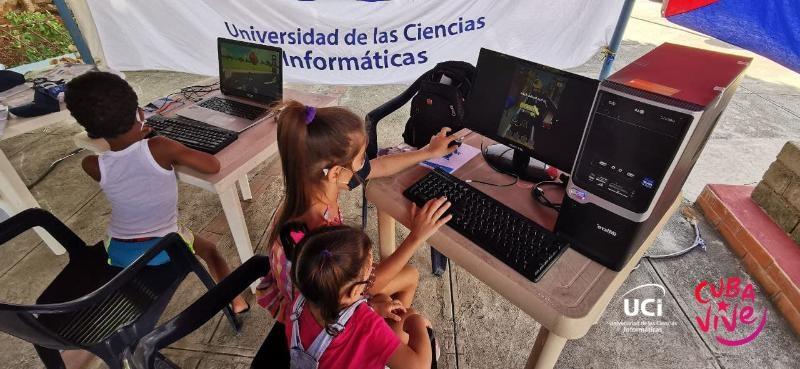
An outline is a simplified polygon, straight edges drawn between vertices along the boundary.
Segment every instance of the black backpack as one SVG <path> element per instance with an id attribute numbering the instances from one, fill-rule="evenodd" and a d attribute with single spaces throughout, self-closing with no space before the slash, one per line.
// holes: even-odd
<path id="1" fill-rule="evenodd" d="M 438 133 L 442 127 L 450 127 L 452 134 L 464 127 L 465 103 L 475 79 L 476 69 L 473 65 L 462 61 L 446 61 L 437 64 L 432 70 L 426 73 L 417 80 L 418 88 L 416 95 L 412 98 L 410 116 L 402 136 L 405 142 L 414 147 L 420 148 L 428 144 L 432 136 Z M 444 77 L 450 80 L 449 84 L 442 83 Z"/>

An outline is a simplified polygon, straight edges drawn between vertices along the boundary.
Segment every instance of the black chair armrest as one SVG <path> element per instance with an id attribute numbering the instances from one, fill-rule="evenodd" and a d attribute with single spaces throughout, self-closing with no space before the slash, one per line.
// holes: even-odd
<path id="1" fill-rule="evenodd" d="M 415 81 L 404 91 L 399 95 L 393 98 L 387 102 L 369 112 L 365 118 L 365 123 L 368 136 L 367 156 L 370 160 L 376 158 L 378 149 L 377 144 L 377 125 L 379 121 L 403 106 L 417 93 L 420 82 L 424 79 L 429 79 L 432 70 L 424 74 Z"/>
<path id="2" fill-rule="evenodd" d="M 31 208 L 23 211 L 11 217 L 0 224 L 0 244 L 5 243 L 22 233 L 35 227 L 40 227 L 44 229 L 58 241 L 71 254 L 82 251 L 86 245 L 84 241 L 73 232 L 57 218 L 48 211 L 38 208 Z"/>
<path id="3" fill-rule="evenodd" d="M 185 243 L 177 233 L 171 233 L 164 237 L 155 245 L 104 285 L 93 292 L 76 300 L 58 303 L 32 305 L 0 304 L 4 310 L 26 311 L 30 313 L 45 314 L 64 313 L 81 310 L 87 308 L 121 288 L 139 274 L 144 267 L 162 251 L 166 251 L 172 262 L 185 263 L 189 260 L 194 258 Z"/>
<path id="4" fill-rule="evenodd" d="M 251 283 L 269 272 L 269 261 L 267 257 L 262 255 L 257 255 L 252 257 L 183 311 L 141 339 L 137 345 L 135 350 L 129 357 L 129 362 L 135 369 L 150 369 L 154 367 L 156 353 L 161 349 L 171 344 L 199 328 L 230 303 L 233 298 L 249 287 Z"/>

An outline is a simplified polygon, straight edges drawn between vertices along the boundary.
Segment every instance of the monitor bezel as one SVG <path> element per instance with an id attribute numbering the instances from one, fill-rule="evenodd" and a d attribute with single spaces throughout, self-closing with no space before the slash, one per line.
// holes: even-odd
<path id="1" fill-rule="evenodd" d="M 258 49 L 277 52 L 279 57 L 279 63 L 283 64 L 283 50 L 279 47 L 236 40 L 218 37 L 217 42 L 218 66 L 219 74 L 220 90 L 222 94 L 235 96 L 250 99 L 257 102 L 266 103 L 270 103 L 282 100 L 283 88 L 283 66 L 282 64 L 278 76 L 281 88 L 278 90 L 277 95 L 267 95 L 255 94 L 232 88 L 229 88 L 222 84 L 223 78 L 223 67 L 221 57 L 221 52 L 222 44 L 226 43 Z"/>
<path id="2" fill-rule="evenodd" d="M 599 80 L 555 68 L 511 55 L 485 48 L 481 48 L 476 66 L 476 77 L 474 87 L 480 86 L 480 60 L 484 53 L 489 54 L 493 54 L 508 58 L 515 62 L 520 62 L 528 64 L 536 68 L 563 75 L 567 77 L 594 84 L 595 91 L 589 105 L 586 118 L 581 129 L 575 155 L 569 163 L 569 167 L 565 168 L 555 167 L 563 172 L 570 173 L 573 168 L 575 158 L 579 153 L 581 143 L 588 123 L 591 118 L 600 82 Z M 482 129 L 484 125 L 472 123 L 470 119 L 469 108 L 473 105 L 468 97 L 466 105 L 467 111 L 465 118 L 465 127 L 486 137 L 496 142 L 507 146 L 517 151 L 522 152 L 530 157 L 543 162 L 549 165 L 556 165 L 553 163 L 549 163 L 538 156 L 535 149 L 530 149 L 506 138 L 502 137 L 497 134 L 497 125 L 494 125 L 495 129 L 493 132 L 486 132 Z M 497 117 L 499 123 L 500 117 Z"/>

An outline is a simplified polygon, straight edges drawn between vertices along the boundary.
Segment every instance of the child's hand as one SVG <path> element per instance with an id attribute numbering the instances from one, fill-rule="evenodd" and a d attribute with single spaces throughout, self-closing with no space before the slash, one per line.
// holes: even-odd
<path id="1" fill-rule="evenodd" d="M 443 127 L 438 134 L 432 137 L 429 144 L 422 149 L 429 152 L 431 158 L 438 158 L 452 153 L 459 147 L 455 145 L 451 147 L 447 146 L 457 138 L 453 136 L 447 136 L 447 133 L 452 130 L 447 127 Z"/>
<path id="2" fill-rule="evenodd" d="M 377 295 L 370 300 L 370 304 L 375 312 L 385 319 L 389 319 L 396 322 L 400 322 L 402 320 L 401 316 L 406 313 L 407 309 L 399 300 L 393 300 L 385 295 Z"/>
<path id="3" fill-rule="evenodd" d="M 406 333 L 416 328 L 421 327 L 428 328 L 432 328 L 431 322 L 426 318 L 419 314 L 415 313 L 406 317 L 404 322 L 403 329 Z"/>
<path id="4" fill-rule="evenodd" d="M 412 204 L 411 215 L 411 231 L 409 237 L 414 237 L 420 241 L 428 239 L 432 235 L 442 226 L 448 222 L 452 217 L 451 213 L 445 216 L 444 213 L 450 208 L 451 204 L 444 196 L 436 199 L 431 200 L 420 209 L 414 204 Z"/>

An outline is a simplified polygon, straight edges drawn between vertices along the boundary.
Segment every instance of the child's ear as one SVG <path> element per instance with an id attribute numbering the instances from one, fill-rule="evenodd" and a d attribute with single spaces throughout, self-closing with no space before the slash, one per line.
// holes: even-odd
<path id="1" fill-rule="evenodd" d="M 338 171 L 336 170 L 336 166 L 332 167 L 334 168 L 327 168 L 323 169 L 323 174 L 328 181 L 333 181 L 334 183 L 337 179 L 338 177 Z"/>
<path id="2" fill-rule="evenodd" d="M 363 291 L 364 290 L 358 287 L 363 286 L 363 285 L 358 284 L 360 285 L 355 285 L 350 288 L 349 296 L 352 301 L 356 301 L 357 300 L 361 297 Z"/>

